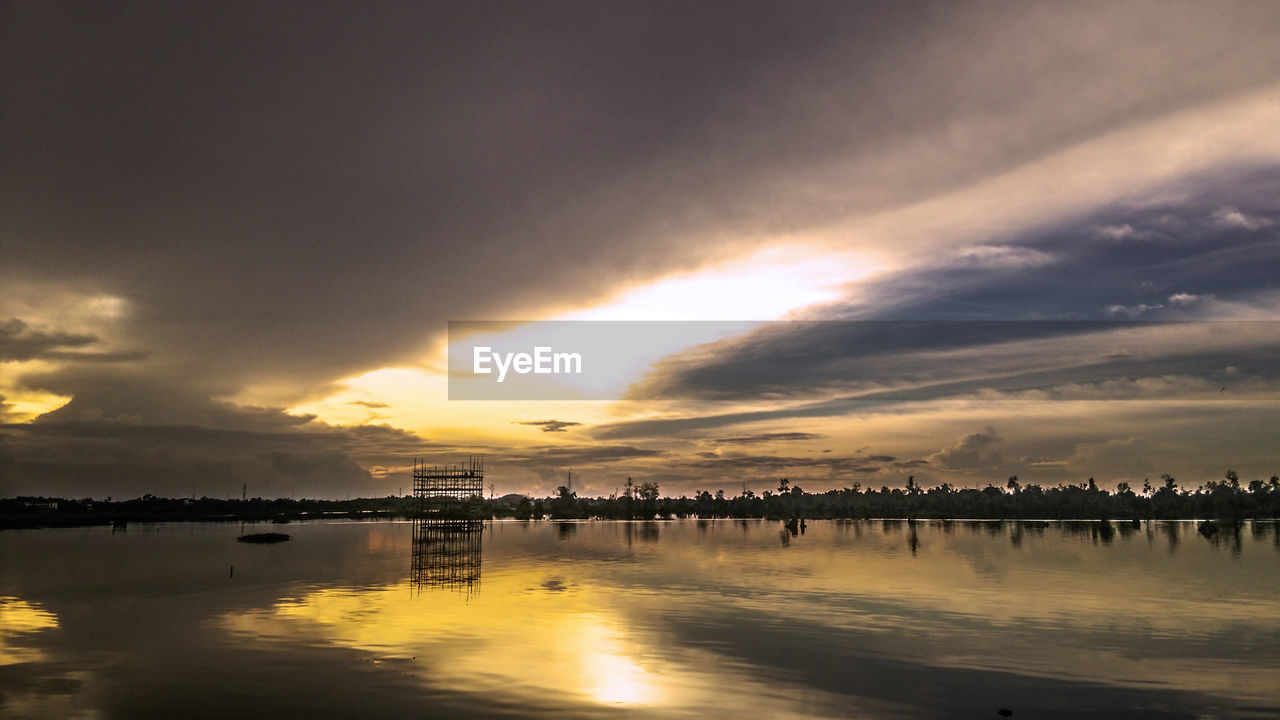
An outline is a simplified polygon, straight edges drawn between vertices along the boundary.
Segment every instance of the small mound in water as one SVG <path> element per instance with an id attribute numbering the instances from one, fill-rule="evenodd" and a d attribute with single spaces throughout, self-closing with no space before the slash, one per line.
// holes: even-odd
<path id="1" fill-rule="evenodd" d="M 271 532 L 265 533 L 256 533 L 239 536 L 237 540 L 241 542 L 265 544 L 284 542 L 290 540 L 290 536 L 287 534 Z"/>

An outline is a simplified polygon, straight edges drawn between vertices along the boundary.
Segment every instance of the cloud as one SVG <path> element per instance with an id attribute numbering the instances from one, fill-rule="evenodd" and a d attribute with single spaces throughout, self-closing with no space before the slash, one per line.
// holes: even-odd
<path id="1" fill-rule="evenodd" d="M 186 472 L 222 482 L 259 473 L 284 487 L 312 469 L 329 491 L 358 478 L 362 449 L 449 453 L 387 430 L 328 430 L 315 418 L 281 411 L 322 395 L 338 380 L 392 367 L 433 367 L 448 319 L 543 318 L 592 306 L 666 278 L 796 240 L 882 254 L 886 272 L 827 309 L 836 316 L 884 319 L 1105 319 L 1106 306 L 1155 306 L 1176 292 L 1220 299 L 1194 312 L 1256 307 L 1251 295 L 1272 284 L 1277 247 L 1247 229 L 1277 217 L 1274 87 L 1280 74 L 1274 5 L 1241 3 L 1207 15 L 1197 6 L 1019 4 L 969 6 L 709 3 L 652 7 L 586 6 L 571 14 L 552 7 L 386 6 L 358 15 L 275 4 L 244 13 L 160 4 L 132 14 L 104 8 L 73 14 L 31 3 L 6 15 L 5 67 L 25 68 L 20 82 L 0 82 L 0 117 L 3 262 L 0 274 L 0 359 L 26 364 L 4 381 L 74 399 L 22 433 L 24 444 L 44 432 L 46 456 L 17 452 L 4 478 L 58 478 L 57 487 L 95 491 L 96 473 L 70 470 L 53 438 L 89 434 L 99 458 L 119 457 L 119 491 L 187 491 L 140 429 L 155 428 Z M 640 397 L 658 404 L 650 431 L 732 427 L 763 417 L 814 419 L 849 412 L 877 392 L 883 401 L 984 389 L 971 377 L 948 370 L 937 353 L 993 350 L 999 329 L 982 339 L 778 334 L 775 347 L 732 346 L 718 362 L 668 364 Z M 639 462 L 665 449 L 603 443 L 604 456 L 515 448 L 520 470 L 563 462 Z M 980 366 L 1002 372 L 1000 392 L 1044 386 L 1026 367 Z M 1098 227 L 1163 240 L 1158 243 L 1099 242 Z M 350 451 L 291 446 L 325 437 Z M 216 437 L 232 444 L 224 461 L 208 446 Z M 431 427 L 442 420 L 385 415 Z M 614 424 L 597 436 L 643 430 Z M 487 427 L 448 430 L 484 436 Z"/>
<path id="2" fill-rule="evenodd" d="M 760 480 L 766 478 L 774 478 L 786 473 L 801 477 L 819 478 L 829 481 L 839 481 L 851 476 L 861 477 L 879 474 L 893 468 L 902 467 L 893 456 L 828 456 L 816 457 L 754 454 L 735 456 L 703 456 L 701 460 L 680 462 L 679 467 L 689 471 L 699 478 Z"/>
<path id="3" fill-rule="evenodd" d="M 714 5 L 643 12 L 598 8 L 567 16 L 544 9 L 524 15 L 398 8 L 350 22 L 281 6 L 250 17 L 159 8 L 104 24 L 89 17 L 16 13 L 10 56 L 36 73 L 27 83 L 5 85 L 5 107 L 65 107 L 54 117 L 6 113 L 2 137 L 27 139 L 6 148 L 6 273 L 113 291 L 133 308 L 127 324 L 157 359 L 193 374 L 184 381 L 242 387 L 267 375 L 285 403 L 335 379 L 396 363 L 418 363 L 449 317 L 495 317 L 590 302 L 630 285 L 741 253 L 744 244 L 920 201 L 1007 171 L 1092 137 L 1249 92 L 1272 82 L 1280 53 L 1270 46 L 1268 9 L 1240 5 L 1207 20 L 1184 6 L 1158 16 L 1117 7 L 1066 10 L 1047 2 L 1028 14 L 976 7 L 959 12 L 882 5 L 871 10 L 837 6 L 730 8 Z M 1001 250 L 995 241 L 973 257 L 979 262 L 1037 262 L 1047 250 Z M 157 64 L 129 38 L 181 48 L 177 62 Z M 143 85 L 103 57 L 148 67 L 153 81 Z M 294 28 L 291 47 L 267 52 L 271 28 Z M 138 138 L 137 127 L 160 128 L 157 137 Z M 909 47 L 938 49 L 924 62 Z M 103 96 L 112 98 L 112 113 L 98 114 Z M 226 52 L 226 38 L 242 39 L 238 52 Z M 1155 51 L 1162 63 L 1134 62 Z M 339 63 L 334 46 L 352 53 Z"/>
<path id="4" fill-rule="evenodd" d="M 0 323 L 0 362 L 17 362 L 33 360 L 47 360 L 85 362 L 118 362 L 143 359 L 147 354 L 138 351 L 122 352 L 112 352 L 84 350 L 89 346 L 99 343 L 99 338 L 94 335 L 53 330 L 49 331 L 35 330 L 18 317 Z"/>
<path id="5" fill-rule="evenodd" d="M 579 422 L 554 420 L 530 421 L 518 421 L 511 423 L 514 424 L 539 427 L 542 432 L 565 432 L 568 428 L 583 425 Z"/>
<path id="6" fill-rule="evenodd" d="M 612 478 L 633 473 L 635 468 L 644 468 L 646 475 L 652 475 L 652 467 L 645 462 L 666 455 L 666 450 L 621 444 L 596 443 L 589 445 L 534 446 L 527 448 L 504 448 L 493 465 L 495 470 L 506 471 L 532 472 L 538 479 L 532 489 L 548 492 L 557 485 L 564 484 L 567 472 L 572 471 L 575 476 L 575 488 L 581 492 L 587 487 L 603 488 L 602 478 Z"/>
<path id="7" fill-rule="evenodd" d="M 616 445 L 598 444 L 596 445 L 564 446 L 537 446 L 524 450 L 514 451 L 506 456 L 507 461 L 516 463 L 551 464 L 561 467 L 571 467 L 578 464 L 589 464 L 608 463 L 639 458 L 657 457 L 663 454 L 661 450 L 642 448 L 629 445 Z"/>
<path id="8" fill-rule="evenodd" d="M 595 438 L 661 437 L 758 422 L 811 422 L 819 418 L 896 413 L 928 416 L 938 402 L 948 400 L 992 404 L 1020 401 L 1033 403 L 1137 399 L 1168 401 L 1203 399 L 1210 390 L 1217 391 L 1225 379 L 1222 367 L 1235 366 L 1246 383 L 1231 382 L 1241 399 L 1271 403 L 1280 392 L 1280 351 L 1274 322 L 1218 321 L 1195 323 L 1105 322 L 1032 323 L 1023 341 L 1019 323 L 1000 323 L 991 336 L 986 323 L 910 323 L 895 346 L 892 333 L 881 333 L 874 352 L 860 353 L 861 344 L 842 346 L 843 364 L 834 364 L 835 350 L 805 348 L 813 329 L 788 327 L 782 338 L 794 340 L 796 353 L 775 359 L 783 371 L 771 377 L 776 362 L 772 355 L 731 359 L 727 363 L 751 363 L 751 374 L 735 388 L 726 384 L 718 395 L 700 396 L 697 383 L 667 387 L 685 392 L 670 404 L 685 411 L 662 416 L 597 425 L 589 430 Z M 776 391 L 797 376 L 797 393 L 785 394 Z M 938 347 L 918 347 L 917 339 L 926 336 Z M 864 323 L 853 323 L 845 332 L 855 335 Z M 866 381 L 850 382 L 849 377 L 862 377 Z"/>
<path id="9" fill-rule="evenodd" d="M 1052 254 L 1033 248 L 1002 245 L 980 245 L 957 251 L 954 255 L 953 266 L 968 268 L 1020 269 L 1044 266 L 1054 263 L 1056 259 Z"/>
<path id="10" fill-rule="evenodd" d="M 259 430 L 236 430 L 187 425 L 159 425 L 117 420 L 48 421 L 0 426 L 0 467 L 5 472 L 0 495 L 34 494 L 130 497 L 145 493 L 184 496 L 190 493 L 220 497 L 238 496 L 246 483 L 252 494 L 268 497 L 290 496 L 331 497 L 389 494 L 404 477 L 375 480 L 365 468 L 372 465 L 399 466 L 407 458 L 440 448 L 415 435 L 384 426 L 330 427 L 276 416 L 275 427 L 268 429 L 270 416 L 258 417 Z"/>
<path id="11" fill-rule="evenodd" d="M 1109 315 L 1123 317 L 1132 319 L 1137 318 L 1151 311 L 1163 309 L 1165 306 L 1161 304 L 1156 304 L 1150 305 L 1141 303 L 1133 306 L 1115 305 L 1108 306 L 1106 310 Z"/>
<path id="12" fill-rule="evenodd" d="M 1255 231 L 1268 226 L 1273 222 L 1270 218 L 1251 216 L 1245 214 L 1233 207 L 1223 207 L 1214 212 L 1212 219 L 1217 225 L 1228 228 L 1239 228 L 1251 231 Z"/>
<path id="13" fill-rule="evenodd" d="M 770 433 L 762 433 L 751 435 L 715 438 L 710 441 L 715 444 L 732 445 L 756 444 L 780 441 L 802 441 L 820 439 L 826 436 L 818 434 L 803 432 L 774 432 Z"/>
<path id="14" fill-rule="evenodd" d="M 1001 443 L 1001 438 L 992 427 L 988 427 L 982 431 L 966 435 L 956 444 L 931 455 L 928 459 L 932 464 L 945 469 L 967 471 L 990 470 L 1003 465 L 1004 457 L 995 447 Z"/>
<path id="15" fill-rule="evenodd" d="M 1024 267 L 1011 274 L 994 267 L 963 267 L 943 261 L 895 273 L 853 290 L 846 304 L 823 307 L 815 315 L 857 319 L 771 324 L 743 336 L 714 343 L 666 359 L 631 389 L 631 398 L 649 403 L 742 402 L 791 405 L 796 417 L 849 410 L 857 402 L 903 401 L 975 392 L 984 386 L 1001 392 L 1108 382 L 1121 373 L 1154 377 L 1202 372 L 1210 366 L 1191 355 L 1224 351 L 1212 333 L 1190 332 L 1190 326 L 1179 326 L 1185 337 L 1179 342 L 1159 342 L 1164 361 L 1145 351 L 1139 359 L 1122 339 L 1128 321 L 1246 318 L 1280 318 L 1269 290 L 1274 282 L 1268 269 L 1280 261 L 1280 246 L 1225 232 L 1202 221 L 1207 211 L 1229 196 L 1258 216 L 1280 213 L 1280 167 L 1255 168 L 1183 178 L 1165 189 L 1020 234 L 1019 241 L 1057 257 L 1053 265 Z M 1166 243 L 1133 247 L 1090 242 L 1097 227 L 1121 224 L 1136 228 L 1180 228 Z M 751 417 L 787 417 L 786 412 L 735 413 L 718 406 L 707 413 L 732 423 Z M 679 425 L 655 419 L 650 430 Z M 842 405 L 832 399 L 835 394 L 849 399 Z M 612 425 L 595 432 L 616 432 Z"/>
<path id="16" fill-rule="evenodd" d="M 161 380 L 142 382 L 126 374 L 102 382 L 99 370 L 88 367 L 79 376 L 60 371 L 50 382 L 72 389 L 74 397 L 66 405 L 26 423 L 10 423 L 0 427 L 0 494 L 51 494 L 69 496 L 130 497 L 148 493 L 183 497 L 193 492 L 224 497 L 237 496 L 246 482 L 254 493 L 269 497 L 286 496 L 332 497 L 388 494 L 405 482 L 407 458 L 444 456 L 453 459 L 461 450 L 430 441 L 415 433 L 385 425 L 334 426 L 319 422 L 311 415 L 293 415 L 280 408 L 241 406 L 204 397 L 200 392 L 180 392 Z M 374 478 L 367 469 L 375 466 L 394 469 Z"/>
<path id="17" fill-rule="evenodd" d="M 1108 240 L 1122 240 L 1137 237 L 1138 233 L 1131 224 L 1127 223 L 1112 225 L 1104 225 L 1098 228 L 1097 232 L 1097 236 Z"/>
<path id="18" fill-rule="evenodd" d="M 1151 469 L 1155 464 L 1148 454 L 1151 448 L 1150 444 L 1139 437 L 1128 436 L 1092 442 L 1083 442 L 1076 445 L 1069 456 L 1062 461 L 1062 465 L 1076 469 L 1079 474 L 1092 476 L 1096 475 L 1125 476 L 1136 477 L 1145 473 L 1152 474 Z"/>
<path id="19" fill-rule="evenodd" d="M 390 405 L 386 403 L 369 401 L 356 400 L 352 401 L 349 401 L 348 404 L 360 406 L 371 409 L 380 409 L 390 407 Z"/>

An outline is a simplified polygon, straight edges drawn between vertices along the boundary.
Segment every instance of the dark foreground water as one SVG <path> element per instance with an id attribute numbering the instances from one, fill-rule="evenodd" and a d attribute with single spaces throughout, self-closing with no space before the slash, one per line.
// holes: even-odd
<path id="1" fill-rule="evenodd" d="M 187 524 L 0 532 L 0 716 L 16 718 L 467 717 L 992 717 L 1007 707 L 1015 717 L 1280 717 L 1280 538 L 1273 523 L 1254 523 L 1207 540 L 1189 523 L 1070 523 L 812 522 L 799 537 L 765 521 L 687 521 L 660 523 L 487 523 L 475 529 L 392 523 L 320 523 L 250 526 L 243 531 L 288 531 L 294 539 L 274 546 L 237 543 L 241 525 Z"/>

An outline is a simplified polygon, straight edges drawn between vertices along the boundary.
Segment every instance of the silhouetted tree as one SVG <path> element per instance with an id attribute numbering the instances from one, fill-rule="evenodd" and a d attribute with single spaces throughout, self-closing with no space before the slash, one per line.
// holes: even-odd
<path id="1" fill-rule="evenodd" d="M 637 489 L 637 493 L 641 499 L 641 514 L 644 519 L 651 519 L 657 512 L 657 503 L 660 493 L 660 488 L 658 483 L 651 481 L 647 481 L 640 484 Z"/>

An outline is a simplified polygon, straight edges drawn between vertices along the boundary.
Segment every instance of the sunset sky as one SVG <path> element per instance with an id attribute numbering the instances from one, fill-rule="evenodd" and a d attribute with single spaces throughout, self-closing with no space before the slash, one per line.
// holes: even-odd
<path id="1" fill-rule="evenodd" d="M 1022 1 L 969 3 L 839 2 L 94 3 L 0 2 L 0 496 L 240 496 L 377 497 L 407 488 L 412 457 L 451 463 L 481 453 L 496 491 L 550 494 L 571 469 L 579 493 L 607 496 L 629 478 L 659 481 L 665 494 L 773 488 L 782 476 L 807 489 L 951 482 L 1132 482 L 1171 473 L 1191 488 L 1235 468 L 1245 481 L 1280 474 L 1280 2 L 1043 3 Z M 635 362 L 616 400 L 449 401 L 446 323 L 459 320 L 876 321 L 744 324 L 742 333 Z"/>

